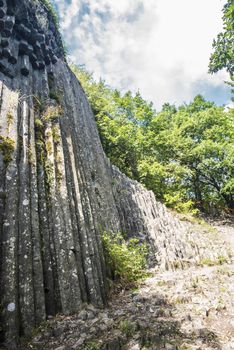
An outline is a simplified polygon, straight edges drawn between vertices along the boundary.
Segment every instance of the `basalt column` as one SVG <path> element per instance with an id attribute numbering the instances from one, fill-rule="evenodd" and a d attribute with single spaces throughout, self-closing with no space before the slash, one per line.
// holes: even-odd
<path id="1" fill-rule="evenodd" d="M 0 342 L 4 342 L 7 348 L 15 348 L 20 336 L 29 336 L 32 330 L 49 316 L 59 313 L 70 314 L 77 312 L 86 301 L 103 307 L 106 302 L 107 287 L 105 262 L 101 238 L 101 233 L 124 231 L 129 237 L 134 236 L 147 243 L 149 251 L 148 261 L 151 266 L 156 265 L 162 269 L 181 267 L 197 262 L 196 257 L 202 254 L 212 258 L 216 253 L 214 248 L 211 256 L 205 249 L 200 252 L 187 227 L 169 213 L 163 205 L 155 200 L 153 193 L 148 191 L 138 183 L 129 179 L 110 163 L 103 151 L 92 111 L 80 84 L 68 67 L 64 56 L 62 43 L 51 14 L 41 0 L 0 0 L 0 323 Z M 216 254 L 226 255 L 220 250 Z"/>
<path id="2" fill-rule="evenodd" d="M 48 10 L 39 0 L 8 1 L 0 0 L 0 145 L 0 293 L 1 341 L 13 347 L 18 337 L 30 334 L 31 330 L 49 316 L 58 313 L 70 314 L 79 310 L 83 302 L 90 302 L 101 306 L 105 304 L 106 298 L 105 266 L 100 236 L 100 231 L 107 229 L 119 230 L 118 217 L 110 187 L 111 181 L 106 171 L 106 160 L 103 153 L 91 111 L 81 86 L 70 71 L 64 58 L 61 40 Z"/>

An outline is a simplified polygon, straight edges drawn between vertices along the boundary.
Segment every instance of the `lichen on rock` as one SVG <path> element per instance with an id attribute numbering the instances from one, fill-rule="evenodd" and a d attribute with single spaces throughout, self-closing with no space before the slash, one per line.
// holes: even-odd
<path id="1" fill-rule="evenodd" d="M 10 0 L 1 0 L 0 5 L 1 12 L 0 25 L 1 44 L 0 53 L 0 94 L 1 98 L 0 143 L 0 296 L 1 314 L 0 341 L 10 348 L 15 348 L 20 336 L 29 336 L 33 329 L 52 316 L 58 314 L 70 315 L 79 312 L 86 302 L 102 308 L 107 302 L 108 286 L 107 278 L 108 274 L 101 237 L 103 232 L 126 232 L 127 237 L 137 237 L 141 242 L 146 242 L 149 248 L 148 264 L 163 269 L 174 269 L 178 266 L 183 267 L 196 263 L 195 255 L 204 254 L 198 251 L 196 243 L 189 243 L 190 232 L 188 226 L 177 219 L 148 191 L 138 183 L 129 179 L 113 166 L 104 154 L 92 111 L 81 85 L 68 67 L 61 44 L 61 38 L 51 18 L 51 14 L 40 0 L 22 0 L 18 2 Z M 2 51 L 7 46 L 7 56 Z M 213 259 L 216 251 L 208 258 Z M 225 252 L 221 254 L 226 259 Z"/>

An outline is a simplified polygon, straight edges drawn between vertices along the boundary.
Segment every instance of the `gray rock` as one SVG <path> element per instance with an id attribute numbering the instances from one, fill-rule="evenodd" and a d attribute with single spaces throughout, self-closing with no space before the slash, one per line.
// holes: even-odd
<path id="1" fill-rule="evenodd" d="M 95 314 L 91 311 L 87 311 L 87 319 L 94 319 L 95 318 Z"/>
<path id="2" fill-rule="evenodd" d="M 86 311 L 85 310 L 81 310 L 83 311 L 79 312 L 78 317 L 79 318 L 82 320 L 86 320 L 88 317 L 88 315 Z"/>
<path id="3" fill-rule="evenodd" d="M 168 211 L 165 206 L 157 202 L 152 192 L 147 190 L 140 184 L 130 179 L 113 166 L 104 154 L 93 113 L 81 85 L 69 68 L 64 56 L 60 35 L 56 30 L 50 13 L 40 0 L 3 1 L 0 7 L 1 48 L 0 53 L 0 77 L 1 107 L 0 130 L 1 142 L 10 139 L 9 160 L 0 151 L 0 189 L 4 189 L 5 195 L 0 201 L 0 245 L 1 249 L 0 264 L 0 303 L 3 307 L 1 311 L 2 332 L 10 348 L 14 348 L 19 334 L 18 319 L 21 319 L 20 332 L 28 336 L 34 328 L 45 321 L 48 315 L 75 315 L 85 303 L 89 303 L 100 309 L 106 305 L 108 292 L 107 274 L 101 236 L 104 227 L 107 232 L 125 231 L 128 237 L 137 237 L 142 241 L 147 241 L 149 248 L 149 266 L 157 266 L 160 270 L 180 268 L 193 255 L 194 247 L 198 247 L 199 234 L 190 232 L 187 224 L 181 222 Z M 214 258 L 220 255 L 220 251 L 207 241 L 207 248 L 196 252 L 198 259 L 207 256 Z M 83 310 L 77 315 L 80 319 L 87 322 L 87 328 L 96 316 L 96 311 L 87 306 L 87 311 Z M 134 296 L 133 300 L 136 304 L 136 308 L 143 311 L 147 300 L 142 297 Z M 109 327 L 115 321 L 104 315 L 99 324 Z M 119 340 L 115 339 L 109 346 L 110 350 L 119 347 Z"/>
<path id="4" fill-rule="evenodd" d="M 84 338 L 80 338 L 71 348 L 75 350 L 76 350 L 81 346 L 84 344 Z"/>

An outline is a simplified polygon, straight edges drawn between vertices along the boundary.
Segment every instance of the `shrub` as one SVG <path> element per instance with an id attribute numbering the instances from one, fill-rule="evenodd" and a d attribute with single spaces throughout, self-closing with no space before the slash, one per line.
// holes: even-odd
<path id="1" fill-rule="evenodd" d="M 223 264 L 228 263 L 228 262 L 227 258 L 221 255 L 219 257 L 218 255 L 217 261 L 218 259 L 218 264 L 222 265 Z"/>
<path id="2" fill-rule="evenodd" d="M 183 199 L 179 193 L 176 194 L 174 193 L 171 194 L 165 194 L 164 197 L 165 204 L 169 207 L 174 208 L 177 212 L 186 214 L 197 215 L 199 212 L 199 210 L 194 208 L 194 204 L 192 200 L 186 200 L 184 197 Z"/>
<path id="3" fill-rule="evenodd" d="M 90 341 L 80 349 L 85 350 L 99 350 L 100 348 L 96 342 L 94 341 Z M 78 350 L 78 348 L 76 349 Z"/>
<path id="4" fill-rule="evenodd" d="M 146 259 L 147 251 L 146 244 L 140 243 L 138 239 L 134 238 L 128 241 L 124 239 L 122 233 L 112 234 L 105 232 L 102 237 L 106 256 L 107 263 L 110 269 L 113 274 L 114 279 L 119 279 L 123 283 L 127 283 L 136 281 L 146 276 L 146 274 L 144 270 L 146 266 Z"/>
<path id="5" fill-rule="evenodd" d="M 15 148 L 15 144 L 14 140 L 8 137 L 6 137 L 0 136 L 0 151 L 3 157 L 4 162 L 7 166 L 11 161 L 12 159 L 12 155 L 13 153 Z"/>
<path id="6" fill-rule="evenodd" d="M 59 105 L 61 102 L 61 95 L 55 91 L 53 90 L 51 90 L 49 94 L 50 99 L 51 99 L 55 100 Z"/>
<path id="7" fill-rule="evenodd" d="M 136 324 L 128 320 L 122 320 L 120 323 L 120 328 L 121 332 L 127 336 L 129 338 L 133 336 L 137 329 Z"/>
<path id="8" fill-rule="evenodd" d="M 44 111 L 43 116 L 43 120 L 46 121 L 50 121 L 56 119 L 61 115 L 62 111 L 61 107 L 59 106 L 47 106 L 47 107 Z"/>

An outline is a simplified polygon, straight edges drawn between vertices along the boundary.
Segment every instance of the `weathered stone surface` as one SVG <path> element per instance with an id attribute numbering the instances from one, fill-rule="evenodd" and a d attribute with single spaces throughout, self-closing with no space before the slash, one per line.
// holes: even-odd
<path id="1" fill-rule="evenodd" d="M 10 64 L 6 58 L 4 58 L 2 50 L 0 52 L 1 61 L 0 59 L 0 71 L 5 75 L 10 78 L 13 78 L 14 74 L 15 73 L 13 68 L 11 64 Z"/>
<path id="2" fill-rule="evenodd" d="M 233 342 L 233 332 L 234 290 L 233 286 L 234 278 L 233 264 L 224 266 L 202 267 L 193 267 L 187 270 L 169 271 L 160 272 L 156 270 L 151 270 L 151 277 L 142 282 L 137 290 L 123 290 L 118 294 L 114 293 L 105 309 L 95 308 L 96 319 L 82 320 L 82 313 L 71 316 L 58 316 L 55 320 L 50 320 L 45 328 L 33 340 L 30 344 L 24 345 L 23 350 L 29 350 L 36 342 L 40 344 L 36 349 L 50 350 L 63 345 L 66 350 L 87 348 L 108 349 L 121 349 L 125 350 L 140 349 L 166 349 L 170 350 L 185 349 L 207 350 L 216 349 L 230 349 Z M 210 310 L 207 317 L 205 310 Z M 86 306 L 84 312 L 89 311 Z"/>
<path id="3" fill-rule="evenodd" d="M 13 27 L 15 22 L 15 18 L 12 16 L 6 16 L 5 18 L 4 25 L 4 29 L 12 30 Z"/>
<path id="4" fill-rule="evenodd" d="M 29 38 L 31 36 L 31 32 L 29 28 L 28 28 L 22 23 L 20 23 L 17 27 L 17 29 L 22 35 L 25 39 Z"/>
<path id="5" fill-rule="evenodd" d="M 24 56 L 21 57 L 21 72 L 24 76 L 28 76 L 29 74 L 29 57 L 24 55 Z"/>
<path id="6" fill-rule="evenodd" d="M 5 16 L 6 12 L 4 8 L 2 6 L 0 9 L 0 18 L 3 18 Z"/>
<path id="7" fill-rule="evenodd" d="M 47 10 L 39 0 L 34 2 L 32 7 L 29 2 L 25 1 L 16 4 L 16 1 L 9 0 L 5 2 L 3 0 L 0 5 L 0 30 L 1 46 L 4 47 L 10 45 L 11 49 L 17 46 L 17 52 L 15 50 L 13 55 L 9 55 L 7 50 L 5 50 L 2 57 L 5 58 L 9 58 L 9 63 L 16 64 L 18 60 L 18 56 L 26 55 L 30 57 L 30 61 L 33 69 L 45 70 L 45 65 L 54 64 L 58 61 L 58 57 L 63 57 L 63 50 L 60 36 L 51 20 L 51 17 Z"/>
<path id="8" fill-rule="evenodd" d="M 1 41 L 1 46 L 3 47 L 7 47 L 9 44 L 9 39 L 5 38 L 2 38 Z"/>
<path id="9" fill-rule="evenodd" d="M 12 55 L 11 54 L 10 48 L 3 48 L 2 51 L 2 57 L 7 58 L 8 58 Z"/>
<path id="10" fill-rule="evenodd" d="M 0 319 L 0 339 L 9 348 L 14 348 L 19 336 L 28 336 L 35 327 L 48 318 L 59 313 L 66 315 L 77 313 L 82 309 L 83 304 L 88 302 L 102 308 L 107 302 L 107 273 L 101 238 L 103 231 L 112 232 L 124 231 L 130 236 L 136 236 L 149 244 L 149 263 L 162 269 L 173 269 L 197 263 L 196 257 L 207 255 L 207 247 L 199 252 L 194 235 L 189 231 L 189 227 L 182 223 L 166 210 L 165 206 L 155 200 L 153 193 L 148 191 L 136 182 L 129 179 L 110 163 L 103 151 L 92 111 L 81 85 L 69 68 L 63 54 L 60 37 L 51 21 L 51 16 L 39 0 L 23 0 L 18 2 L 16 12 L 16 2 L 7 1 L 8 9 L 14 12 L 16 25 L 9 38 L 10 62 L 13 47 L 20 45 L 20 57 L 14 56 L 17 62 L 13 65 L 5 58 L 2 49 L 0 57 L 0 201 Z M 81 329 L 85 321 L 94 322 L 96 315 L 95 310 L 89 309 L 80 322 Z M 50 57 L 51 62 L 46 68 L 44 61 L 45 56 L 41 46 L 45 42 L 48 47 L 47 53 Z M 104 317 L 101 323 L 103 329 L 111 324 L 109 317 Z M 215 258 L 218 254 L 215 248 L 208 257 Z M 92 324 L 92 332 L 97 332 Z M 226 259 L 225 251 L 221 252 Z"/>

